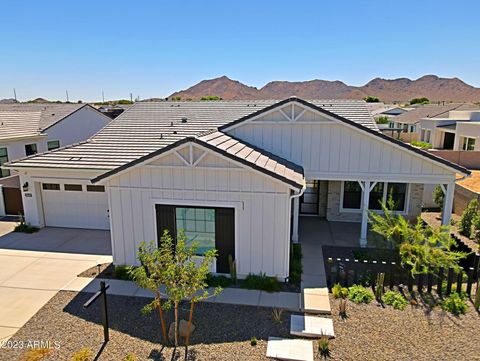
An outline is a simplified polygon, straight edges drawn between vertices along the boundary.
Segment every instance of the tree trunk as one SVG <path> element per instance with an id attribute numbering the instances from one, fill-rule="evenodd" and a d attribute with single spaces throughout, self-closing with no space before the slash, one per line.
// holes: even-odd
<path id="1" fill-rule="evenodd" d="M 190 331 L 192 322 L 194 306 L 195 302 L 193 301 L 191 301 L 191 305 L 190 309 L 189 320 L 187 326 L 187 333 L 185 343 L 185 344 L 187 347 L 189 343 Z"/>
<path id="2" fill-rule="evenodd" d="M 175 347 L 178 347 L 178 331 L 179 327 L 178 316 L 178 309 L 179 305 L 178 301 L 175 301 L 175 321 L 175 328 L 174 332 L 175 340 Z"/>
<path id="3" fill-rule="evenodd" d="M 167 334 L 166 327 L 163 315 L 163 311 L 161 301 L 160 293 L 157 289 L 156 293 L 156 297 L 158 301 L 159 316 L 160 316 L 162 331 L 164 342 L 168 343 L 168 339 Z"/>

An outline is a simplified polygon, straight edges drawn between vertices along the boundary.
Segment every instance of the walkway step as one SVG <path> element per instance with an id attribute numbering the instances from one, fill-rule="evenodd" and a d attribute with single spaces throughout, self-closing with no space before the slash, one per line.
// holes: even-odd
<path id="1" fill-rule="evenodd" d="M 315 314 L 331 314 L 331 309 L 328 291 L 328 288 L 324 287 L 320 288 L 303 288 L 301 296 L 301 311 L 308 313 Z"/>
<path id="2" fill-rule="evenodd" d="M 267 345 L 267 357 L 281 360 L 298 361 L 313 361 L 313 342 L 307 340 L 289 339 L 273 337 L 269 337 Z"/>
<path id="3" fill-rule="evenodd" d="M 324 335 L 333 338 L 335 337 L 333 323 L 332 319 L 323 317 L 303 315 L 291 315 L 290 334 L 295 336 L 306 337 L 318 338 Z"/>

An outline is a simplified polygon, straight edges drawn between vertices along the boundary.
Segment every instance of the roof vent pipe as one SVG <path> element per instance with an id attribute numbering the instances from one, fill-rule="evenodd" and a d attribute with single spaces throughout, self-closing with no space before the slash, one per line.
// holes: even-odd
<path id="1" fill-rule="evenodd" d="M 182 123 L 187 123 L 187 119 L 188 121 L 187 117 L 182 117 L 181 120 Z"/>

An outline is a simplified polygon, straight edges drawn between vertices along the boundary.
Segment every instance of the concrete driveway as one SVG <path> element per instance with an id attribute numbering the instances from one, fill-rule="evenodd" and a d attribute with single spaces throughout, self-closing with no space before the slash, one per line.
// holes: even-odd
<path id="1" fill-rule="evenodd" d="M 112 261 L 110 239 L 110 233 L 106 231 L 72 229 L 62 228 L 45 228 L 34 234 L 28 234 L 11 232 L 16 223 L 0 221 L 0 341 L 9 338 L 21 327 L 61 289 L 75 279 L 78 274 L 95 265 Z"/>

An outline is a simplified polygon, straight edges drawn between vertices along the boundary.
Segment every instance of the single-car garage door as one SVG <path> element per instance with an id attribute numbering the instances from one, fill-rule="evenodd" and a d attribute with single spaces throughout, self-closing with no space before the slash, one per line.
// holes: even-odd
<path id="1" fill-rule="evenodd" d="M 80 228 L 109 230 L 108 206 L 107 195 L 103 186 L 79 184 L 42 183 L 42 194 L 43 208 L 46 226 L 57 227 Z"/>

